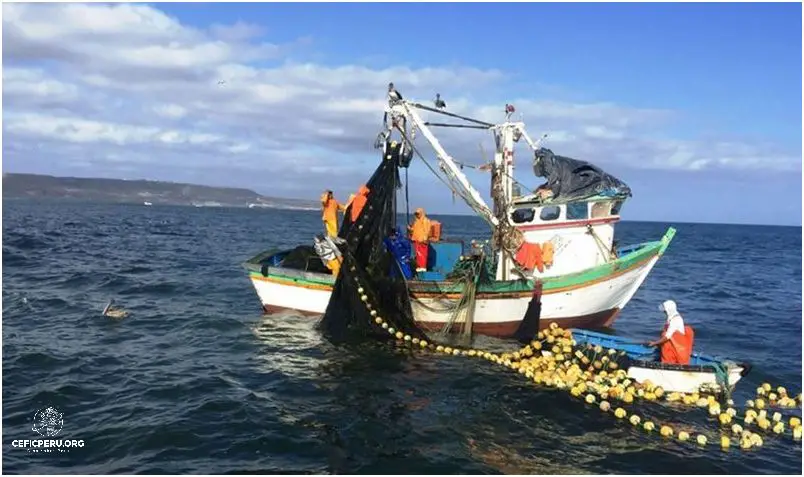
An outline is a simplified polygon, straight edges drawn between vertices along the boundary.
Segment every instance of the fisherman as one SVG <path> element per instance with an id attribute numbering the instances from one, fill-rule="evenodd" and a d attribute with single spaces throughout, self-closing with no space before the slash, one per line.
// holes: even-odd
<path id="1" fill-rule="evenodd" d="M 392 267 L 391 276 L 398 276 L 399 270 L 401 270 L 403 276 L 407 279 L 412 278 L 412 274 L 410 262 L 411 248 L 410 241 L 400 235 L 396 228 L 391 228 L 383 241 L 386 247 L 392 255 L 399 266 L 397 269 L 396 265 Z"/>
<path id="2" fill-rule="evenodd" d="M 544 201 L 553 197 L 553 190 L 549 187 L 549 183 L 545 181 L 545 183 L 541 185 L 535 190 L 535 194 L 543 201 Z"/>
<path id="3" fill-rule="evenodd" d="M 343 205 L 338 203 L 331 190 L 326 190 L 321 197 L 322 207 L 322 217 L 328 237 L 337 237 L 338 229 L 338 219 L 337 215 L 338 211 L 345 211 L 346 207 Z"/>
<path id="4" fill-rule="evenodd" d="M 346 243 L 346 241 L 336 236 L 335 237 L 325 236 L 322 234 L 318 234 L 314 239 L 314 248 L 317 254 L 321 259 L 325 266 L 332 271 L 333 276 L 337 277 L 343 260 L 343 257 L 336 244 L 341 244 Z"/>
<path id="5" fill-rule="evenodd" d="M 684 323 L 682 316 L 678 313 L 675 301 L 667 300 L 660 305 L 659 309 L 665 313 L 666 319 L 661 338 L 659 340 L 648 342 L 647 345 L 652 347 L 657 346 L 660 348 L 661 363 L 689 365 L 694 341 L 694 332 L 692 328 Z"/>
<path id="6" fill-rule="evenodd" d="M 413 224 L 409 225 L 409 231 L 411 239 L 414 244 L 414 250 L 416 261 L 416 272 L 423 272 L 427 271 L 428 245 L 430 236 L 431 226 L 430 220 L 427 217 L 423 208 L 417 208 L 415 212 L 415 219 Z"/>
<path id="7" fill-rule="evenodd" d="M 350 218 L 352 223 L 356 222 L 360 215 L 367 201 L 367 197 L 370 191 L 366 185 L 361 185 L 359 189 L 357 194 L 351 199 L 351 207 Z"/>

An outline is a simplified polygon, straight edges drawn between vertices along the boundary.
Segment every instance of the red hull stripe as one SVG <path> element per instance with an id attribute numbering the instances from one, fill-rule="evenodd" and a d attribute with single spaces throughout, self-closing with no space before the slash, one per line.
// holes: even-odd
<path id="1" fill-rule="evenodd" d="M 606 218 L 572 221 L 566 221 L 554 223 L 530 225 L 515 226 L 522 231 L 528 231 L 559 228 L 582 227 L 589 225 L 598 225 L 616 222 L 619 221 L 619 217 L 604 217 Z"/>

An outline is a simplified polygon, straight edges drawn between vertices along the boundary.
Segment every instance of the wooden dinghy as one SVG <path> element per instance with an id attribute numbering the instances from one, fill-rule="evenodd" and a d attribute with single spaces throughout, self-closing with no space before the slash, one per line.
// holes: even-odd
<path id="1" fill-rule="evenodd" d="M 623 368 L 628 372 L 628 377 L 640 383 L 647 381 L 662 387 L 665 391 L 686 393 L 701 392 L 719 394 L 727 390 L 731 392 L 739 381 L 750 372 L 751 364 L 741 363 L 693 352 L 689 365 L 668 364 L 660 362 L 659 350 L 630 339 L 581 329 L 571 329 L 573 337 L 579 347 L 598 346 L 604 349 L 613 349 L 626 358 L 623 362 Z"/>

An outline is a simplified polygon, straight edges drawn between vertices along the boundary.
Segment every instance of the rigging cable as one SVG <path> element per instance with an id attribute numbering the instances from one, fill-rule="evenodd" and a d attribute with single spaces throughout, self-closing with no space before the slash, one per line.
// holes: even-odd
<path id="1" fill-rule="evenodd" d="M 479 206 L 471 197 L 467 197 L 466 193 L 463 189 L 459 190 L 440 175 L 429 163 L 415 146 L 404 131 L 397 126 L 397 129 L 405 142 L 411 147 L 411 149 L 433 173 L 439 179 L 451 190 L 460 197 L 491 226 L 493 230 L 497 230 L 493 223 L 486 218 L 485 214 L 482 213 Z M 512 251 L 508 250 L 500 244 L 502 250 L 513 266 L 511 270 L 525 280 L 532 280 L 516 260 Z"/>
<path id="2" fill-rule="evenodd" d="M 398 197 L 397 192 L 399 175 L 398 174 L 398 170 L 396 170 L 393 176 L 392 181 L 392 188 L 393 192 L 392 199 L 393 197 L 392 204 L 393 224 L 393 228 L 396 230 L 398 227 L 398 222 L 397 207 Z"/>
<path id="3" fill-rule="evenodd" d="M 402 137 L 411 148 L 422 161 L 431 171 L 434 175 L 452 191 L 466 201 L 468 205 L 483 218 L 486 219 L 485 215 L 476 203 L 472 198 L 467 196 L 466 192 L 462 190 L 456 190 L 457 188 L 446 179 L 439 174 L 429 163 L 413 144 L 404 131 L 397 127 L 397 129 L 400 133 Z M 487 221 L 493 228 L 493 224 L 487 220 Z"/>
<path id="4" fill-rule="evenodd" d="M 406 226 L 410 226 L 410 217 L 409 196 L 409 183 L 408 172 L 409 168 L 405 168 L 405 191 L 406 213 Z"/>

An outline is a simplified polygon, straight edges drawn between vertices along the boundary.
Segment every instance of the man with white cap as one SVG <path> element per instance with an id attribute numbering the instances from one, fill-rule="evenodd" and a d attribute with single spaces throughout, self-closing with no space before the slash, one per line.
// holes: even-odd
<path id="1" fill-rule="evenodd" d="M 666 300 L 658 308 L 666 314 L 666 320 L 661 339 L 647 343 L 648 346 L 656 346 L 660 347 L 661 363 L 684 364 L 689 364 L 694 337 L 693 329 L 685 324 L 682 317 L 677 310 L 677 306 L 675 302 L 671 300 Z"/>

